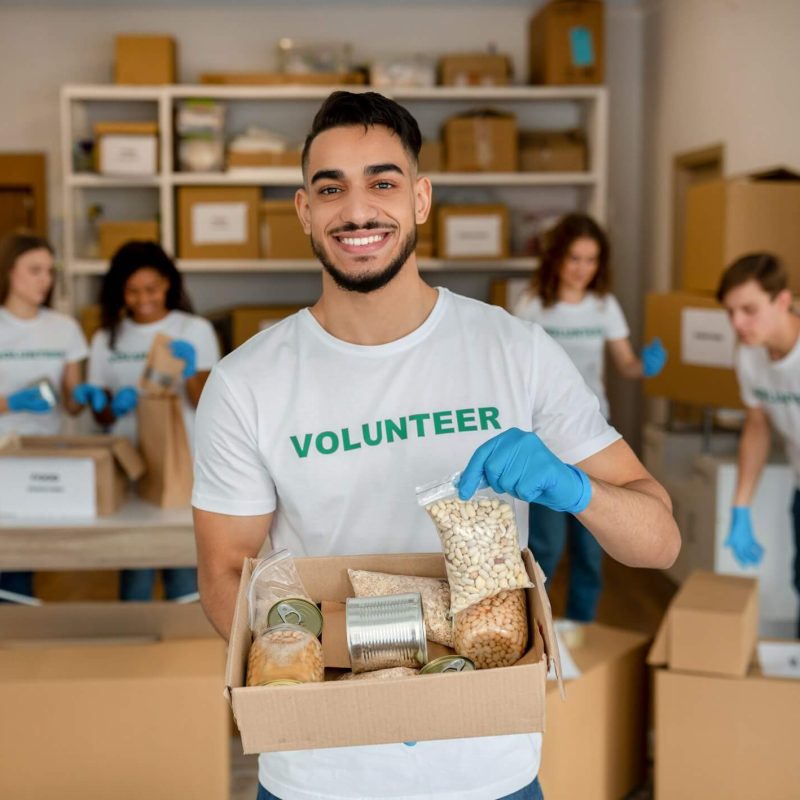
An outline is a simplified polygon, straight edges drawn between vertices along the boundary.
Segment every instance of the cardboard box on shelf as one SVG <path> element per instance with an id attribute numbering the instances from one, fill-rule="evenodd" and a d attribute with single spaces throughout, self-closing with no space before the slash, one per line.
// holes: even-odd
<path id="1" fill-rule="evenodd" d="M 92 304 L 81 309 L 78 315 L 80 325 L 86 339 L 90 342 L 95 332 L 101 328 L 102 322 L 102 310 L 100 304 Z"/>
<path id="2" fill-rule="evenodd" d="M 177 83 L 176 52 L 176 40 L 170 36 L 161 36 L 119 35 L 115 41 L 115 80 L 116 84 L 155 85 Z"/>
<path id="3" fill-rule="evenodd" d="M 348 72 L 344 73 L 326 72 L 317 72 L 302 74 L 298 73 L 294 74 L 278 72 L 226 72 L 224 73 L 204 73 L 200 75 L 200 83 L 212 85 L 288 85 L 313 86 L 362 85 L 366 83 L 366 72 Z"/>
<path id="4" fill-rule="evenodd" d="M 228 797 L 230 778 L 228 710 L 219 690 L 224 671 L 225 645 L 210 626 L 198 604 L 150 603 L 63 603 L 33 607 L 0 605 L 0 699 L 4 723 L 0 728 L 0 750 L 3 754 L 3 767 L 0 771 L 0 796 L 8 798 L 118 798 L 122 800 L 189 797 L 210 800 Z"/>
<path id="5" fill-rule="evenodd" d="M 520 171 L 545 172 L 579 172 L 587 170 L 587 151 L 585 138 L 579 130 L 570 131 L 521 131 L 519 135 L 519 167 Z"/>
<path id="6" fill-rule="evenodd" d="M 111 259 L 120 247 L 130 241 L 145 241 L 160 242 L 160 231 L 158 222 L 154 220 L 125 221 L 119 220 L 101 220 L 98 225 L 98 234 L 99 254 L 102 259 Z"/>
<path id="7" fill-rule="evenodd" d="M 511 61 L 508 56 L 500 54 L 475 53 L 473 54 L 454 54 L 441 57 L 439 65 L 439 74 L 440 84 L 446 86 L 504 86 L 510 84 L 512 73 Z"/>
<path id="8" fill-rule="evenodd" d="M 543 748 L 539 778 L 547 800 L 619 800 L 644 783 L 646 762 L 647 673 L 645 661 L 649 636 L 596 624 L 580 625 L 580 643 L 569 647 L 573 659 L 581 672 L 580 678 L 565 681 L 567 700 L 563 702 L 554 681 L 548 682 L 546 694 L 547 712 L 547 732 L 543 739 Z"/>
<path id="9" fill-rule="evenodd" d="M 416 253 L 418 258 L 434 258 L 436 251 L 436 209 L 432 206 L 427 219 L 423 224 L 417 226 L 417 244 Z"/>
<path id="10" fill-rule="evenodd" d="M 441 141 L 437 140 L 423 140 L 419 156 L 419 172 L 424 174 L 440 172 L 443 168 L 443 150 Z"/>
<path id="11" fill-rule="evenodd" d="M 507 258 L 509 253 L 509 214 L 507 208 L 499 203 L 490 205 L 442 205 L 437 208 L 437 254 L 439 258 L 448 259 Z"/>
<path id="12" fill-rule="evenodd" d="M 158 126 L 156 122 L 99 122 L 94 124 L 93 129 L 95 148 L 96 169 L 101 174 L 119 176 L 154 176 L 159 170 L 158 145 Z"/>
<path id="13" fill-rule="evenodd" d="M 178 257 L 189 259 L 259 259 L 258 206 L 261 198 L 259 187 L 208 187 L 180 186 L 178 192 L 179 233 L 178 244 Z"/>
<path id="14" fill-rule="evenodd" d="M 532 293 L 531 276 L 522 277 L 494 279 L 490 282 L 488 303 L 502 307 L 512 314 L 523 298 L 528 296 Z"/>
<path id="15" fill-rule="evenodd" d="M 662 373 L 644 382 L 644 391 L 647 396 L 663 397 L 693 405 L 738 408 L 742 405 L 733 364 L 735 337 L 726 313 L 713 296 L 681 292 L 647 295 L 645 309 L 645 341 L 659 336 L 668 353 L 668 358 Z"/>
<path id="16" fill-rule="evenodd" d="M 280 152 L 242 152 L 231 150 L 227 151 L 226 160 L 228 170 L 243 168 L 296 167 L 301 167 L 301 150 L 292 149 Z"/>
<path id="17" fill-rule="evenodd" d="M 238 347 L 257 333 L 270 327 L 288 316 L 301 310 L 306 306 L 296 305 L 283 305 L 257 306 L 242 306 L 210 312 L 206 316 L 215 328 L 224 352 L 229 352 Z"/>
<path id="18" fill-rule="evenodd" d="M 260 223 L 261 257 L 271 259 L 315 259 L 309 237 L 303 230 L 293 200 L 266 200 L 259 204 Z"/>
<path id="19" fill-rule="evenodd" d="M 452 117 L 445 122 L 443 127 L 444 157 L 445 171 L 465 172 L 484 171 L 489 172 L 516 171 L 518 166 L 517 122 L 513 115 L 498 112 L 486 109 Z"/>
<path id="20" fill-rule="evenodd" d="M 245 753 L 455 738 L 540 731 L 544 729 L 545 689 L 548 658 L 554 659 L 560 675 L 560 665 L 542 573 L 526 549 L 522 557 L 536 588 L 526 591 L 529 621 L 530 650 L 512 667 L 443 675 L 427 675 L 399 681 L 338 681 L 282 687 L 245 687 L 244 678 L 251 639 L 245 593 L 254 562 L 248 558 L 244 565 L 229 646 L 226 673 L 227 692 L 239 728 Z M 352 591 L 346 569 L 350 568 L 433 577 L 445 577 L 444 559 L 440 553 L 302 558 L 295 560 L 301 579 L 314 601 L 343 601 Z"/>
<path id="21" fill-rule="evenodd" d="M 531 20 L 529 30 L 529 79 L 532 84 L 602 84 L 604 80 L 604 4 L 598 0 L 552 0 L 537 12 Z"/>
<path id="22" fill-rule="evenodd" d="M 0 497 L 0 516 L 22 518 L 40 518 L 88 517 L 108 515 L 120 508 L 128 493 L 130 481 L 139 479 L 144 471 L 144 464 L 140 455 L 126 438 L 107 435 L 81 436 L 17 436 L 12 434 L 0 440 L 0 483 L 3 487 Z"/>
<path id="23" fill-rule="evenodd" d="M 689 187 L 687 194 L 681 281 L 684 290 L 715 293 L 724 270 L 739 257 L 757 251 L 768 251 L 782 258 L 790 277 L 790 286 L 795 293 L 800 293 L 800 226 L 796 223 L 800 215 L 800 176 L 783 168 L 749 175 L 700 183 Z"/>

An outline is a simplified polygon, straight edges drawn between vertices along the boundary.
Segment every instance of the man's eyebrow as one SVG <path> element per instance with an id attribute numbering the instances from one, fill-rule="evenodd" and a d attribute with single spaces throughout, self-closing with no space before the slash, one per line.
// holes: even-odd
<path id="1" fill-rule="evenodd" d="M 311 185 L 321 180 L 344 180 L 344 173 L 342 170 L 333 170 L 321 170 L 316 172 L 311 179 Z"/>
<path id="2" fill-rule="evenodd" d="M 396 172 L 402 175 L 404 174 L 402 169 L 397 165 L 393 163 L 384 163 L 382 164 L 371 165 L 364 168 L 364 175 L 368 177 L 378 175 L 387 172 Z"/>

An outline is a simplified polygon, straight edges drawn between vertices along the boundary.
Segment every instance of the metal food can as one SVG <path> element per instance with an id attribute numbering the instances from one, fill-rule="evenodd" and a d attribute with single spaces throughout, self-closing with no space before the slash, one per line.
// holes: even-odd
<path id="1" fill-rule="evenodd" d="M 421 597 L 419 592 L 403 594 L 358 598 L 346 598 L 346 626 L 347 642 L 352 671 L 358 673 L 400 666 L 419 668 L 427 662 L 427 646 Z"/>
<path id="2" fill-rule="evenodd" d="M 319 637 L 322 631 L 323 621 L 322 615 L 316 604 L 304 598 L 285 598 L 275 603 L 269 610 L 267 616 L 267 626 L 272 627 L 283 624 L 292 624 L 300 626 L 311 632 L 314 636 Z"/>
<path id="3" fill-rule="evenodd" d="M 427 664 L 420 670 L 420 674 L 433 674 L 451 672 L 456 672 L 475 671 L 474 661 L 466 657 L 457 655 L 446 655 L 435 659 Z"/>
<path id="4" fill-rule="evenodd" d="M 28 386 L 31 388 L 36 388 L 50 408 L 54 408 L 58 402 L 58 394 L 53 384 L 49 378 L 45 377 L 35 381 Z"/>

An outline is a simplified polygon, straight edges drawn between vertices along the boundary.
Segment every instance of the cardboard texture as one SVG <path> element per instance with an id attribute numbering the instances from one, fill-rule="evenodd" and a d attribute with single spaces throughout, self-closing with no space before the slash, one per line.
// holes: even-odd
<path id="1" fill-rule="evenodd" d="M 544 172 L 579 172 L 587 170 L 587 150 L 585 138 L 580 131 L 521 131 L 519 137 L 519 169 L 523 171 Z"/>
<path id="2" fill-rule="evenodd" d="M 418 168 L 420 174 L 434 173 L 442 171 L 443 167 L 443 150 L 442 143 L 438 140 L 423 140 L 420 152 Z"/>
<path id="3" fill-rule="evenodd" d="M 432 206 L 429 212 L 427 220 L 423 223 L 417 226 L 417 241 L 416 254 L 418 258 L 433 258 L 436 253 L 436 207 Z"/>
<path id="4" fill-rule="evenodd" d="M 226 156 L 227 168 L 290 167 L 301 167 L 301 150 L 290 150 L 283 152 L 241 152 L 229 150 Z"/>
<path id="5" fill-rule="evenodd" d="M 149 121 L 121 121 L 117 122 L 98 122 L 93 125 L 95 167 L 100 174 L 151 176 L 157 174 L 159 167 L 158 138 L 158 123 Z"/>
<path id="6" fill-rule="evenodd" d="M 649 341 L 655 336 L 659 337 L 668 353 L 668 359 L 662 372 L 657 376 L 647 379 L 643 385 L 647 396 L 664 397 L 691 405 L 736 408 L 742 407 L 736 375 L 731 367 L 716 367 L 687 363 L 682 358 L 682 327 L 685 323 L 684 310 L 708 310 L 724 317 L 725 312 L 713 296 L 681 292 L 660 294 L 647 294 L 645 308 L 645 341 Z M 721 336 L 719 328 L 706 330 L 697 330 L 695 335 L 710 341 Z M 732 336 L 727 320 L 723 320 L 723 333 Z"/>
<path id="7" fill-rule="evenodd" d="M 198 604 L 148 603 L 67 603 L 34 607 L 0 605 L 0 705 L 3 715 L 0 736 L 3 767 L 0 771 L 0 796 L 11 799 L 60 800 L 64 798 L 115 798 L 119 800 L 170 800 L 187 797 L 209 800 L 228 798 L 230 780 L 228 711 L 218 689 L 224 666 L 224 644 L 210 626 Z"/>
<path id="8" fill-rule="evenodd" d="M 128 221 L 114 220 L 103 220 L 98 223 L 98 234 L 99 256 L 104 259 L 111 259 L 120 247 L 130 241 L 143 241 L 160 242 L 160 231 L 158 222 L 154 220 Z"/>
<path id="9" fill-rule="evenodd" d="M 427 675 L 399 681 L 337 681 L 281 687 L 244 687 L 244 679 L 251 638 L 245 592 L 254 561 L 245 559 L 229 645 L 226 678 L 227 693 L 239 728 L 245 753 L 468 737 L 544 730 L 545 681 L 549 661 L 560 676 L 560 664 L 543 574 L 528 550 L 522 552 L 526 568 L 536 587 L 526 591 L 529 620 L 530 650 L 512 667 L 446 675 Z M 351 568 L 430 577 L 446 576 L 442 554 L 397 554 L 295 559 L 295 563 L 304 586 L 316 602 L 327 600 L 343 602 L 352 590 L 346 569 Z"/>
<path id="10" fill-rule="evenodd" d="M 531 20 L 529 30 L 529 79 L 532 84 L 602 84 L 604 80 L 604 4 L 598 0 L 553 0 L 540 9 Z"/>
<path id="11" fill-rule="evenodd" d="M 315 259 L 309 237 L 303 230 L 293 200 L 270 200 L 261 202 L 259 208 L 260 215 L 261 257 L 273 259 Z"/>
<path id="12" fill-rule="evenodd" d="M 518 164 L 517 129 L 516 117 L 510 115 L 486 109 L 453 117 L 444 122 L 442 139 L 444 144 L 446 171 L 466 172 L 485 171 L 491 172 L 516 171 Z"/>
<path id="13" fill-rule="evenodd" d="M 768 251 L 780 257 L 790 275 L 790 286 L 795 293 L 800 292 L 800 226 L 796 225 L 800 214 L 800 176 L 782 169 L 769 172 L 706 182 L 689 187 L 686 198 L 686 215 L 681 280 L 683 289 L 716 293 L 722 273 L 737 258 L 756 251 Z"/>
<path id="14" fill-rule="evenodd" d="M 214 327 L 220 340 L 223 349 L 226 353 L 238 347 L 260 331 L 264 330 L 288 316 L 301 310 L 305 306 L 285 305 L 273 306 L 243 306 L 219 310 L 206 315 Z"/>
<path id="15" fill-rule="evenodd" d="M 260 254 L 258 227 L 258 207 L 260 200 L 260 191 L 258 187 L 205 187 L 183 186 L 178 188 L 178 204 L 179 226 L 178 253 L 180 258 L 199 259 L 258 259 Z"/>
<path id="16" fill-rule="evenodd" d="M 619 800 L 644 783 L 646 766 L 647 673 L 645 661 L 649 638 L 645 635 L 594 624 L 580 625 L 579 645 L 568 647 L 582 673 L 580 677 L 566 682 L 566 703 L 561 699 L 555 681 L 548 682 L 546 693 L 547 733 L 544 737 L 539 777 L 545 797 L 549 800 Z"/>
<path id="17" fill-rule="evenodd" d="M 250 85 L 284 85 L 307 86 L 321 86 L 328 87 L 342 85 L 362 85 L 366 83 L 366 72 L 349 72 L 343 73 L 333 72 L 286 73 L 280 72 L 226 72 L 222 73 L 200 73 L 200 84 L 245 86 Z"/>
<path id="18" fill-rule="evenodd" d="M 444 56 L 440 59 L 439 66 L 440 84 L 446 86 L 504 86 L 510 83 L 512 72 L 511 62 L 508 56 L 499 54 L 475 53 L 477 54 L 456 54 Z"/>
<path id="19" fill-rule="evenodd" d="M 153 339 L 139 384 L 141 391 L 150 395 L 162 395 L 173 394 L 181 381 L 185 362 L 172 354 L 171 349 L 172 339 L 163 333 L 156 333 Z"/>
<path id="20" fill-rule="evenodd" d="M 115 46 L 115 80 L 116 84 L 151 85 L 172 84 L 177 82 L 176 53 L 176 42 L 172 36 L 145 36 L 121 35 L 116 37 Z"/>
<path id="21" fill-rule="evenodd" d="M 437 223 L 436 234 L 437 255 L 441 258 L 452 259 L 507 258 L 509 254 L 509 213 L 505 206 L 498 204 L 491 205 L 440 205 L 436 212 Z"/>
<path id="22" fill-rule="evenodd" d="M 64 494 L 59 475 L 59 461 L 76 459 L 92 461 L 94 466 L 94 481 L 95 513 L 100 516 L 112 514 L 122 506 L 128 493 L 130 481 L 138 479 L 144 473 L 144 462 L 139 454 L 126 438 L 107 435 L 34 437 L 12 435 L 0 440 L 0 458 L 4 464 L 18 464 L 20 469 L 25 469 L 25 462 L 31 458 L 42 459 L 51 462 L 46 491 L 41 490 L 41 481 L 37 482 L 36 503 L 30 511 L 23 507 L 24 499 L 11 492 L 4 492 L 1 506 L 5 514 L 16 516 L 22 512 L 24 516 L 55 516 L 68 500 Z"/>

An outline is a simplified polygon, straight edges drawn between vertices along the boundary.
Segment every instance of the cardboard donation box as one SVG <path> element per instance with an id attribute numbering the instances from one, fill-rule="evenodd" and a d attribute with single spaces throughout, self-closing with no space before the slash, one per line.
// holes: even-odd
<path id="1" fill-rule="evenodd" d="M 0 441 L 0 517 L 40 518 L 92 517 L 112 514 L 123 504 L 128 492 L 130 481 L 138 479 L 144 471 L 144 464 L 139 454 L 126 438 L 103 435 L 85 436 L 21 437 L 11 434 Z"/>
<path id="2" fill-rule="evenodd" d="M 504 55 L 499 54 L 477 53 L 475 54 L 458 54 L 443 56 L 440 60 L 439 68 L 441 85 L 450 86 L 504 86 L 509 84 L 512 72 L 510 59 Z"/>
<path id="3" fill-rule="evenodd" d="M 542 572 L 527 549 L 522 556 L 535 588 L 526 590 L 529 630 L 529 651 L 511 667 L 446 674 L 421 675 L 399 680 L 337 681 L 338 671 L 327 669 L 325 682 L 286 686 L 244 686 L 244 679 L 251 640 L 246 592 L 254 561 L 245 560 L 229 645 L 226 678 L 227 691 L 241 735 L 244 752 L 249 753 L 470 737 L 542 731 L 544 727 L 546 674 L 551 660 L 560 675 L 557 647 Z M 342 602 L 352 593 L 347 568 L 429 577 L 445 577 L 443 554 L 399 554 L 295 559 L 300 578 L 314 601 Z M 326 634 L 323 620 L 323 647 Z"/>
<path id="4" fill-rule="evenodd" d="M 662 373 L 643 382 L 645 394 L 649 396 L 660 396 L 693 405 L 737 408 L 742 406 L 734 366 L 735 335 L 725 311 L 713 297 L 681 292 L 647 295 L 645 310 L 645 340 L 650 341 L 655 335 L 660 338 L 669 355 Z"/>
<path id="5" fill-rule="evenodd" d="M 111 259 L 119 248 L 130 241 L 142 241 L 159 242 L 160 237 L 159 224 L 154 220 L 130 221 L 105 220 L 100 222 L 98 226 L 99 252 L 100 257 L 104 259 Z"/>
<path id="6" fill-rule="evenodd" d="M 800 226 L 796 223 L 800 215 L 800 175 L 779 169 L 756 174 L 706 182 L 689 187 L 686 198 L 686 211 L 682 271 L 683 289 L 715 293 L 724 270 L 739 257 L 758 251 L 767 251 L 781 258 L 790 276 L 790 286 L 795 293 L 800 292 Z"/>
<path id="7" fill-rule="evenodd" d="M 216 311 L 207 315 L 215 329 L 225 352 L 229 352 L 238 347 L 257 333 L 270 327 L 288 316 L 301 310 L 304 306 L 286 305 L 277 305 L 273 306 L 244 306 Z"/>
<path id="8" fill-rule="evenodd" d="M 436 211 L 434 207 L 431 207 L 427 220 L 420 225 L 417 225 L 417 244 L 416 253 L 419 258 L 433 258 L 436 252 Z"/>
<path id="9" fill-rule="evenodd" d="M 304 232 L 292 200 L 270 200 L 261 202 L 259 207 L 260 215 L 261 249 L 262 257 L 272 259 L 313 259 L 314 255 L 310 244 L 309 236 Z"/>
<path id="10" fill-rule="evenodd" d="M 159 166 L 158 149 L 158 126 L 156 122 L 98 122 L 93 125 L 96 165 L 97 171 L 102 174 L 117 176 L 154 176 L 158 171 Z"/>
<path id="11" fill-rule="evenodd" d="M 598 0 L 552 0 L 537 12 L 530 22 L 529 37 L 529 75 L 531 84 L 601 84 L 604 80 L 604 4 Z"/>
<path id="12" fill-rule="evenodd" d="M 58 800 L 62 798 L 100 798 L 170 800 L 189 797 L 201 800 L 228 798 L 230 777 L 229 714 L 218 687 L 224 671 L 224 642 L 215 634 L 198 604 L 150 603 L 64 603 L 36 607 L 0 606 L 0 705 L 3 711 L 0 739 L 3 764 L 0 774 L 0 796 L 10 799 Z"/>
<path id="13" fill-rule="evenodd" d="M 507 258 L 509 251 L 509 216 L 507 207 L 499 205 L 443 205 L 437 209 L 437 254 L 439 258 L 452 259 Z"/>
<path id="14" fill-rule="evenodd" d="M 519 167 L 520 171 L 545 172 L 580 172 L 587 170 L 587 151 L 585 138 L 580 131 L 521 131 L 519 139 Z"/>
<path id="15" fill-rule="evenodd" d="M 579 641 L 569 647 L 570 653 L 581 674 L 570 681 L 568 672 L 564 676 L 567 701 L 563 703 L 555 681 L 548 681 L 546 694 L 547 714 L 547 732 L 544 737 L 539 777 L 546 800 L 619 800 L 644 783 L 646 763 L 646 719 L 647 713 L 646 656 L 649 636 L 595 624 L 578 625 Z"/>
<path id="16" fill-rule="evenodd" d="M 260 195 L 259 187 L 192 187 L 178 187 L 179 230 L 178 253 L 180 258 L 199 259 L 259 259 L 258 210 Z"/>
<path id="17" fill-rule="evenodd" d="M 144 36 L 122 35 L 116 37 L 115 50 L 115 80 L 116 84 L 155 85 L 176 83 L 176 42 L 172 36 Z"/>
<path id="18" fill-rule="evenodd" d="M 491 172 L 506 171 L 516 171 L 518 166 L 517 133 L 517 124 L 515 116 L 486 109 L 452 117 L 444 123 L 443 132 L 446 171 L 464 172 L 485 171 Z"/>

